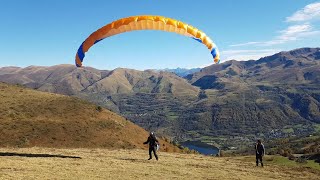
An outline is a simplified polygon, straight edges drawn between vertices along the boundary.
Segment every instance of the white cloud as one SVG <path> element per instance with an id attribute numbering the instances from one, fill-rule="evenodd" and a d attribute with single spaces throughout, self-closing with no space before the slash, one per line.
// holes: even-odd
<path id="1" fill-rule="evenodd" d="M 223 53 L 232 54 L 246 53 L 250 53 L 263 52 L 268 52 L 276 50 L 274 49 L 265 49 L 257 50 L 253 50 L 249 49 L 251 50 L 228 50 L 222 51 Z"/>
<path id="2" fill-rule="evenodd" d="M 288 22 L 295 22 L 308 21 L 314 19 L 320 18 L 320 2 L 315 2 L 317 3 L 313 3 L 306 6 L 302 9 L 296 12 L 291 16 L 287 17 L 286 20 Z"/>
<path id="3" fill-rule="evenodd" d="M 295 41 L 306 38 L 315 37 L 320 35 L 320 30 L 314 30 L 314 26 L 312 26 L 312 20 L 315 20 L 320 19 L 320 2 L 316 2 L 308 5 L 296 12 L 292 15 L 286 18 L 286 22 L 301 22 L 304 24 L 296 24 L 288 26 L 285 30 L 279 31 L 280 34 L 276 36 L 272 39 L 268 41 L 256 41 L 237 44 L 230 45 L 230 47 L 251 46 L 249 45 L 264 46 L 270 46 L 287 43 L 288 42 Z"/>
<path id="4" fill-rule="evenodd" d="M 248 42 L 246 43 L 242 43 L 238 44 L 230 45 L 232 47 L 242 46 L 253 45 L 262 43 L 260 42 Z"/>
<path id="5" fill-rule="evenodd" d="M 280 51 L 279 49 L 262 49 L 258 50 L 230 50 L 222 51 L 221 54 L 223 55 L 222 60 L 223 58 L 223 62 L 229 60 L 235 59 L 236 60 L 256 60 L 262 57 L 272 55 Z"/>
<path id="6" fill-rule="evenodd" d="M 296 24 L 289 24 L 287 28 L 283 30 L 277 32 L 277 34 L 271 40 L 261 41 L 253 41 L 242 43 L 230 45 L 230 47 L 241 47 L 246 46 L 265 47 L 269 47 L 273 48 L 277 45 L 283 44 L 290 43 L 294 41 L 303 40 L 307 38 L 311 38 L 320 37 L 320 30 L 316 29 L 312 24 L 316 20 L 320 19 L 320 2 L 316 2 L 318 3 L 313 3 L 306 6 L 292 15 L 286 18 L 286 22 L 290 22 L 290 23 L 294 22 Z M 272 55 L 284 49 L 259 49 L 257 50 L 230 50 L 222 51 L 221 54 L 223 61 L 234 59 L 237 60 L 249 60 L 251 59 L 256 60 L 262 57 Z"/>
<path id="7" fill-rule="evenodd" d="M 313 29 L 312 25 L 308 24 L 310 23 L 304 23 L 306 24 L 297 25 L 293 25 L 288 27 L 287 29 L 280 31 L 280 35 L 279 35 L 275 37 L 271 40 L 267 41 L 255 42 L 251 42 L 239 44 L 230 45 L 230 47 L 235 47 L 252 45 L 261 46 L 271 46 L 279 44 L 283 44 L 288 42 L 291 41 L 295 41 L 300 39 L 301 38 L 305 38 L 315 36 L 320 34 L 320 31 L 314 30 Z"/>
<path id="8" fill-rule="evenodd" d="M 305 24 L 299 25 L 293 25 L 288 27 L 287 29 L 280 31 L 280 35 L 277 36 L 272 40 L 264 42 L 260 42 L 262 43 L 259 45 L 266 46 L 271 46 L 273 45 L 286 43 L 290 41 L 295 41 L 300 39 L 301 38 L 305 38 L 314 36 L 319 34 L 320 32 L 320 31 L 313 30 L 313 28 L 310 24 L 306 23 Z"/>
<path id="9" fill-rule="evenodd" d="M 296 25 L 290 26 L 285 30 L 279 32 L 281 32 L 283 37 L 287 37 L 294 36 L 297 34 L 311 31 L 312 30 L 312 26 L 309 24 L 305 24 L 301 25 Z"/>

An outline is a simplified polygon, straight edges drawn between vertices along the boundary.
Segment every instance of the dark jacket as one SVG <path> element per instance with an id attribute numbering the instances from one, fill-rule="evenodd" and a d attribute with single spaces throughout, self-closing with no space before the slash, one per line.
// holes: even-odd
<path id="1" fill-rule="evenodd" d="M 156 146 L 159 142 L 155 136 L 152 136 L 150 135 L 147 140 L 148 141 L 144 142 L 144 144 L 148 144 L 149 142 L 149 148 L 150 148 L 153 147 L 151 148 L 155 147 L 156 147 Z"/>
<path id="2" fill-rule="evenodd" d="M 260 155 L 261 156 L 265 154 L 265 149 L 263 144 L 256 144 L 255 148 L 256 152 L 256 155 Z"/>

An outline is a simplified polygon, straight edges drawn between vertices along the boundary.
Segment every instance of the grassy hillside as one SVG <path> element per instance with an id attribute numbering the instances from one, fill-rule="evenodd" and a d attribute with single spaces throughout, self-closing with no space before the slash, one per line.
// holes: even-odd
<path id="1" fill-rule="evenodd" d="M 285 159 L 277 156 L 270 156 L 266 157 L 265 168 L 255 167 L 255 159 L 252 157 L 214 157 L 198 155 L 193 155 L 159 152 L 159 161 L 152 160 L 148 161 L 147 150 L 117 150 L 95 149 L 70 149 L 24 148 L 16 149 L 0 148 L 0 179 L 50 179 L 54 178 L 59 179 L 242 179 L 246 180 L 255 179 L 301 179 L 312 180 L 319 179 L 320 175 L 319 170 L 315 169 L 320 165 L 314 164 L 302 165 L 291 163 Z M 35 156 L 38 158 L 30 157 L 25 156 Z M 64 158 L 58 158 L 64 155 Z"/>
<path id="2" fill-rule="evenodd" d="M 37 146 L 50 147 L 81 147 L 128 148 L 145 148 L 146 146 L 142 144 L 148 136 L 148 132 L 120 116 L 112 112 L 82 100 L 62 95 L 37 91 L 26 88 L 20 86 L 16 86 L 0 83 L 0 146 L 25 147 Z M 161 141 L 163 150 L 168 151 L 178 151 L 178 148 L 173 146 L 167 142 Z"/>

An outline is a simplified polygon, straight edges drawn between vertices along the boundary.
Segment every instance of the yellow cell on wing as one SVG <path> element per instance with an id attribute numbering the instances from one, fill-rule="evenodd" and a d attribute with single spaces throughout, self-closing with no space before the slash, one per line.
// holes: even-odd
<path id="1" fill-rule="evenodd" d="M 196 38 L 200 39 L 202 42 L 203 39 L 202 38 L 204 33 L 203 33 L 200 31 L 198 31 L 196 35 Z"/>
<path id="2" fill-rule="evenodd" d="M 152 19 L 155 19 L 153 20 L 157 22 L 162 20 L 163 18 L 159 16 L 156 16 Z"/>
<path id="3" fill-rule="evenodd" d="M 197 31 L 198 30 L 192 27 L 193 26 L 188 26 L 187 32 L 193 37 L 196 37 Z"/>
<path id="4" fill-rule="evenodd" d="M 175 22 L 177 21 L 170 19 L 169 18 L 166 24 L 169 25 L 175 26 L 176 25 Z"/>
<path id="5" fill-rule="evenodd" d="M 140 16 L 138 20 L 138 21 L 149 20 L 150 20 L 148 16 Z"/>
<path id="6" fill-rule="evenodd" d="M 186 24 L 179 21 L 177 22 L 177 26 L 179 29 L 183 29 L 186 30 L 187 26 Z"/>

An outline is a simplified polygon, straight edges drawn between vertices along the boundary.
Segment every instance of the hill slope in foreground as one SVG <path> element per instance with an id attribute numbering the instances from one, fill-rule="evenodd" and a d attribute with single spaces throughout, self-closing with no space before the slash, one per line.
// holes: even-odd
<path id="1" fill-rule="evenodd" d="M 145 150 L 118 150 L 96 149 L 57 149 L 35 148 L 6 149 L 0 148 L 0 166 L 0 178 L 3 179 L 97 179 L 243 179 L 247 180 L 254 179 L 306 179 L 310 180 L 315 179 L 319 179 L 320 175 L 319 171 L 308 168 L 296 166 L 285 166 L 278 164 L 274 164 L 270 161 L 265 161 L 265 168 L 255 167 L 254 157 L 213 157 L 197 155 L 159 152 L 160 160 L 158 161 L 153 160 L 151 161 L 146 160 L 147 155 Z M 46 154 L 55 155 L 62 155 L 77 156 L 82 158 L 39 157 Z M 20 157 L 24 155 L 34 155 L 39 158 L 27 157 Z M 6 156 L 5 152 L 11 152 L 14 156 Z"/>
<path id="2" fill-rule="evenodd" d="M 148 132 L 122 117 L 114 113 L 82 100 L 75 98 L 51 93 L 41 92 L 26 88 L 0 83 L 0 146 L 5 147 L 31 147 L 36 146 L 41 147 L 94 148 L 92 147 L 113 148 L 124 148 L 128 149 L 135 148 L 147 148 L 142 144 L 148 136 Z M 178 151 L 178 148 L 168 143 L 161 140 L 163 150 L 170 151 Z"/>

